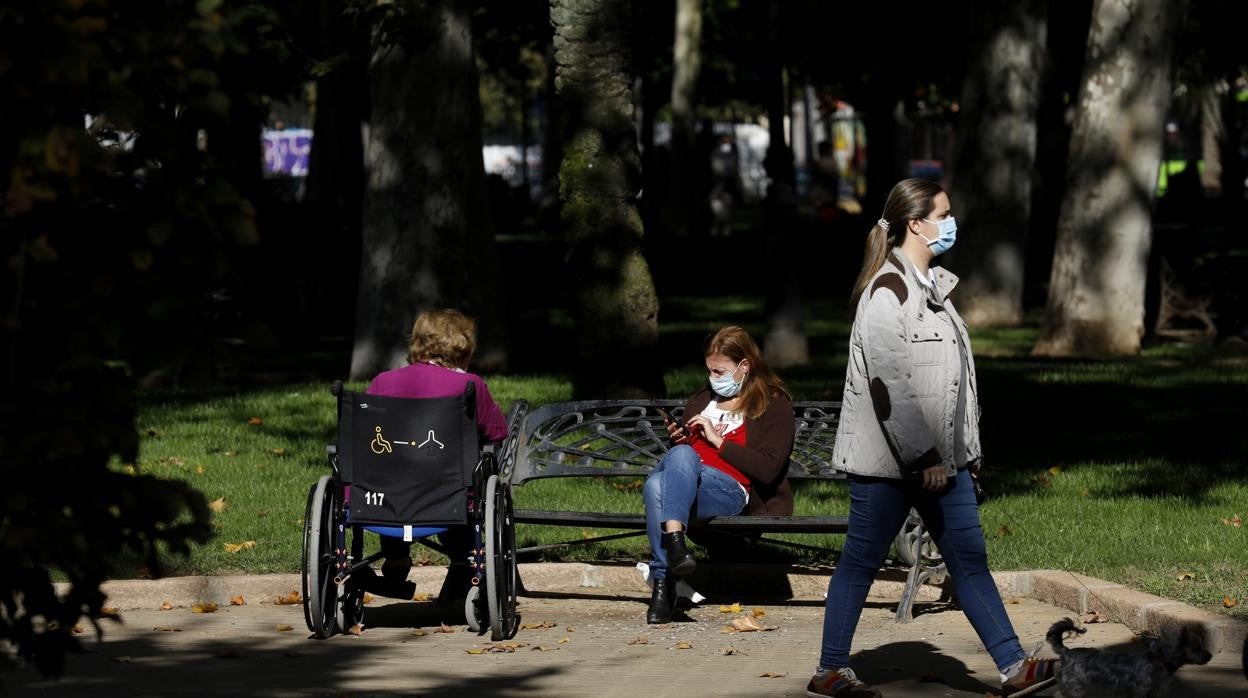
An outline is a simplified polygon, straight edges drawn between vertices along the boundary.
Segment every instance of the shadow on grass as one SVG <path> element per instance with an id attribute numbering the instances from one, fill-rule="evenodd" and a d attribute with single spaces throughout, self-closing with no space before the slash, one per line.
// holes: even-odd
<path id="1" fill-rule="evenodd" d="M 1208 359 L 1185 362 L 1142 360 L 1107 362 L 992 359 L 979 361 L 983 446 L 986 457 L 985 482 L 990 493 L 1017 493 L 1034 487 L 1044 471 L 1053 466 L 1095 467 L 1132 461 L 1139 474 L 1095 492 L 1102 497 L 1180 496 L 1200 503 L 1221 483 L 1243 481 L 1242 466 L 1235 461 L 1248 449 L 1248 434 L 1242 413 L 1248 390 L 1240 376 Z"/>

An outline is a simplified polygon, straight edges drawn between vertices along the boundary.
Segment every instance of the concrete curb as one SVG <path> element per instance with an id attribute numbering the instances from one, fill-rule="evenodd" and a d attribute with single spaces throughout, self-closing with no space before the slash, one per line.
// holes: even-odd
<path id="1" fill-rule="evenodd" d="M 1022 595 L 1076 611 L 1081 615 L 1096 611 L 1108 619 L 1122 624 L 1134 631 L 1158 634 L 1184 627 L 1197 629 L 1203 636 L 1207 651 L 1216 654 L 1224 650 L 1238 652 L 1248 632 L 1248 622 L 1201 610 L 1183 603 L 1131 589 L 1122 585 L 1066 571 L 1038 570 L 1017 573 L 1016 583 Z"/>
<path id="2" fill-rule="evenodd" d="M 994 572 L 994 579 L 1003 598 L 1028 597 L 1070 610 L 1082 616 L 1094 610 L 1136 632 L 1160 633 L 1184 626 L 1198 628 L 1209 652 L 1237 651 L 1248 632 L 1248 622 L 1208 612 L 1183 603 L 1133 590 L 1118 584 L 1061 570 Z M 174 607 L 186 607 L 201 602 L 225 604 L 240 594 L 248 604 L 268 604 L 301 588 L 300 574 L 271 574 L 264 575 L 177 577 L 154 580 L 119 580 L 104 583 L 107 605 L 121 610 L 161 608 L 165 602 Z M 689 583 L 709 598 L 707 603 L 735 601 L 731 597 L 752 596 L 808 601 L 823 600 L 833 568 L 738 564 L 719 565 L 703 562 Z M 606 597 L 645 596 L 650 590 L 634 565 L 622 563 L 521 563 L 520 576 L 527 594 L 561 594 Z M 895 601 L 901 597 L 905 579 L 894 570 L 884 570 L 873 584 L 869 595 L 876 600 Z M 415 567 L 409 577 L 422 593 L 436 594 L 446 573 L 443 567 Z M 942 597 L 942 588 L 928 585 L 919 591 L 918 601 L 935 601 Z M 741 589 L 768 591 L 742 594 Z M 64 593 L 63 583 L 57 592 Z"/>

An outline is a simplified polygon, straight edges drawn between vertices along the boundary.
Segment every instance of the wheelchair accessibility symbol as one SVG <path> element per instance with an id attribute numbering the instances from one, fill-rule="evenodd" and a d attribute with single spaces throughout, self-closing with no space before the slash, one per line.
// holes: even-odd
<path id="1" fill-rule="evenodd" d="M 380 455 L 381 454 L 392 453 L 392 444 L 381 435 L 382 427 L 378 426 L 375 428 L 376 434 L 370 445 L 373 452 Z"/>

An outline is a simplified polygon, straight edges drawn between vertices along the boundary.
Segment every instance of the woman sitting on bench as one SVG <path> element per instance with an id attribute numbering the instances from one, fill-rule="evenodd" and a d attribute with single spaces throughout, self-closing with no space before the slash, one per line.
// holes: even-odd
<path id="1" fill-rule="evenodd" d="M 789 390 L 764 361 L 757 346 L 744 329 L 726 325 L 708 340 L 704 355 L 710 384 L 691 396 L 684 407 L 685 422 L 667 421 L 669 436 L 675 446 L 668 451 L 646 479 L 644 491 L 647 531 L 654 560 L 649 564 L 654 586 L 647 616 L 647 623 L 667 623 L 672 619 L 676 597 L 674 577 L 691 575 L 697 565 L 685 544 L 685 530 L 690 521 L 737 514 L 786 515 L 792 514 L 792 492 L 785 475 L 794 440 L 795 423 Z"/>

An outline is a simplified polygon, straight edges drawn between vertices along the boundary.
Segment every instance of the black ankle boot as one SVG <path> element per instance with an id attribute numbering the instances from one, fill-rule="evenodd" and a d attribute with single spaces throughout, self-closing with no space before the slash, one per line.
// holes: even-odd
<path id="1" fill-rule="evenodd" d="M 674 578 L 669 577 L 662 579 L 656 579 L 653 587 L 651 600 L 647 613 L 647 624 L 659 624 L 671 622 L 676 601 L 675 584 Z"/>
<path id="2" fill-rule="evenodd" d="M 696 568 L 696 560 L 686 547 L 684 530 L 674 532 L 663 532 L 662 537 L 662 545 L 667 554 L 668 570 L 671 575 L 683 577 L 692 574 Z"/>

